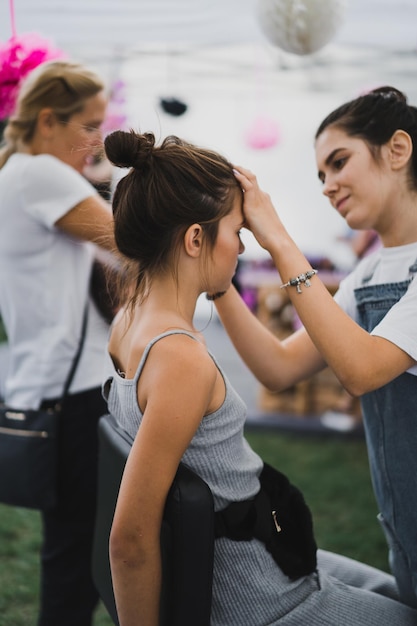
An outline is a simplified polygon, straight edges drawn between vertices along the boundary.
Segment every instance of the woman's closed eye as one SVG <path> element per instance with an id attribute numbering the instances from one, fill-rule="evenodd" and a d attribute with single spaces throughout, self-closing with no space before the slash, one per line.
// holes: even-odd
<path id="1" fill-rule="evenodd" d="M 332 165 L 335 170 L 340 171 L 344 166 L 347 161 L 348 157 L 340 157 L 342 158 L 338 158 L 333 161 Z"/>
<path id="2" fill-rule="evenodd" d="M 82 126 L 83 130 L 89 133 L 95 133 L 100 132 L 100 130 L 101 124 L 93 124 L 91 125 L 84 125 Z"/>
<path id="3" fill-rule="evenodd" d="M 345 156 L 343 157 L 339 157 L 332 160 L 328 163 L 329 168 L 334 171 L 337 172 L 341 171 L 345 165 L 349 157 Z M 319 179 L 322 184 L 325 184 L 326 178 L 326 177 L 323 171 L 319 171 L 318 176 Z"/>

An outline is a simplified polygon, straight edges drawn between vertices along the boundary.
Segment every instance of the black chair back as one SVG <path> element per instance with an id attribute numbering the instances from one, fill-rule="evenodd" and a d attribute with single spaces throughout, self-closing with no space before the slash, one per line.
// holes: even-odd
<path id="1" fill-rule="evenodd" d="M 161 626 L 209 626 L 210 621 L 214 544 L 214 507 L 212 494 L 207 484 L 185 464 L 181 463 L 167 497 L 161 533 L 161 548 L 163 575 L 161 598 Z M 119 625 L 115 603 L 110 569 L 108 544 L 119 488 L 125 465 L 132 443 L 131 436 L 118 426 L 111 414 L 101 417 L 99 424 L 99 476 L 97 510 L 93 554 L 93 578 L 103 602 L 115 624 Z"/>

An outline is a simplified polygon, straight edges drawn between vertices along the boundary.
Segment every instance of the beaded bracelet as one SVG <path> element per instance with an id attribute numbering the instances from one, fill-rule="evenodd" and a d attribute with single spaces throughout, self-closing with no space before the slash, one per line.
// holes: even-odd
<path id="1" fill-rule="evenodd" d="M 291 286 L 295 286 L 297 293 L 302 293 L 301 284 L 305 284 L 306 287 L 310 287 L 311 283 L 310 279 L 316 274 L 317 274 L 319 270 L 313 269 L 303 273 L 302 273 L 295 277 L 290 279 L 289 281 L 281 285 L 280 284 L 280 288 L 285 288 Z"/>

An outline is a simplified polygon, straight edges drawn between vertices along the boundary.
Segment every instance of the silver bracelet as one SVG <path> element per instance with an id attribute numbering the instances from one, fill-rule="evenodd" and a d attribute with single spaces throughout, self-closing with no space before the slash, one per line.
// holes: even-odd
<path id="1" fill-rule="evenodd" d="M 289 281 L 281 285 L 280 284 L 280 288 L 285 288 L 291 286 L 295 286 L 297 293 L 302 293 L 301 284 L 305 284 L 306 287 L 310 287 L 311 283 L 310 279 L 316 274 L 317 274 L 319 270 L 313 269 L 303 273 L 302 273 L 295 277 L 290 279 Z"/>

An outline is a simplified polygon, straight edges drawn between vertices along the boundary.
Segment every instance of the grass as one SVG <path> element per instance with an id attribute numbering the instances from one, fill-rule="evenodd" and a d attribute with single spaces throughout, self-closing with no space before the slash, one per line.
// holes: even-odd
<path id="1" fill-rule="evenodd" d="M 39 553 L 41 538 L 41 530 L 40 517 L 38 512 L 30 510 L 0 505 L 0 626 L 36 626 L 37 620 L 39 573 Z M 113 624 L 104 608 L 101 605 L 95 619 L 94 626 L 109 626 Z"/>
<path id="2" fill-rule="evenodd" d="M 377 511 L 371 486 L 365 444 L 362 440 L 347 440 L 311 437 L 303 438 L 298 435 L 282 434 L 276 431 L 252 431 L 247 432 L 247 437 L 254 449 L 267 461 L 287 474 L 292 482 L 301 488 L 314 515 L 316 536 L 320 547 L 338 552 L 387 570 L 387 551 L 384 538 L 375 518 Z M 40 541 L 40 520 L 37 512 L 0 505 L 0 626 L 35 626 L 38 600 L 38 557 Z M 111 626 L 112 622 L 101 606 L 95 618 L 94 626 Z"/>

